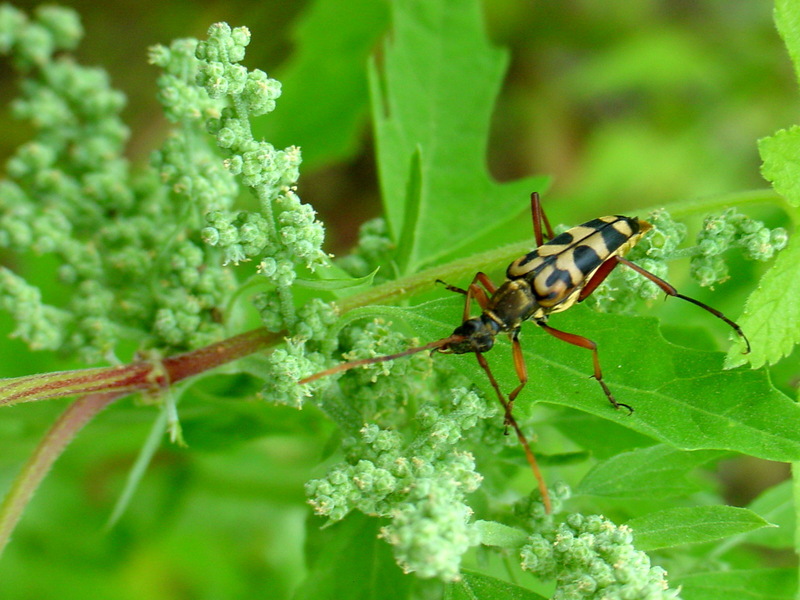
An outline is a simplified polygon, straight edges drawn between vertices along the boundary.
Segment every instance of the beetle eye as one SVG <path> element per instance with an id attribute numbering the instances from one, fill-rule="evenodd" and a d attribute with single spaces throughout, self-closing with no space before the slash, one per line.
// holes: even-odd
<path id="1" fill-rule="evenodd" d="M 487 352 L 493 347 L 495 339 L 492 335 L 485 334 L 480 336 L 475 340 L 475 344 L 476 348 L 479 352 Z"/>
<path id="2" fill-rule="evenodd" d="M 458 327 L 454 330 L 454 334 L 461 335 L 466 337 L 470 337 L 482 329 L 482 324 L 479 318 L 472 318 L 464 322 Z"/>

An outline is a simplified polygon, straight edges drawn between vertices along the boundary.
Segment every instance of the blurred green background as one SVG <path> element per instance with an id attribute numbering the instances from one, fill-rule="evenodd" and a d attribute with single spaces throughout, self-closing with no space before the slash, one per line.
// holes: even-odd
<path id="1" fill-rule="evenodd" d="M 498 181 L 542 173 L 554 178 L 545 202 L 554 222 L 575 223 L 606 213 L 635 213 L 637 208 L 767 186 L 760 176 L 756 140 L 797 121 L 798 97 L 791 65 L 773 25 L 770 2 L 675 1 L 541 2 L 494 0 L 484 6 L 490 39 L 510 52 L 510 69 L 496 109 L 487 162 Z M 189 449 L 163 446 L 122 521 L 108 532 L 103 527 L 157 410 L 128 399 L 98 417 L 69 449 L 36 495 L 0 565 L 0 598 L 276 598 L 285 598 L 303 576 L 304 481 L 321 473 L 316 466 L 330 431 L 317 416 L 255 403 L 225 401 L 226 393 L 240 398 L 252 383 L 244 377 L 218 376 L 184 399 L 182 414 Z M 155 100 L 156 69 L 146 63 L 147 47 L 181 37 L 203 37 L 209 24 L 221 20 L 250 27 L 252 34 L 246 65 L 263 69 L 284 83 L 284 97 L 258 132 L 276 145 L 300 144 L 306 159 L 299 186 L 300 196 L 315 207 L 329 227 L 329 250 L 340 253 L 351 245 L 361 222 L 380 214 L 363 65 L 369 48 L 378 50 L 389 21 L 388 4 L 379 1 L 265 2 L 71 2 L 83 19 L 86 37 L 76 54 L 83 64 L 102 66 L 130 100 L 124 116 L 132 131 L 129 157 L 143 163 L 169 130 Z M 0 423 L 0 489 L 4 492 L 23 461 L 67 402 L 4 409 Z M 80 366 L 68 357 L 29 353 L 21 343 L 4 337 L 13 327 L 4 313 L 0 318 L 0 377 Z M 8 119 L 8 101 L 15 95 L 16 75 L 0 61 L 3 126 L 0 155 L 4 160 L 29 133 L 27 126 Z M 714 305 L 735 316 L 753 282 L 753 270 L 718 294 Z M 311 10 L 333 30 L 347 31 L 333 48 L 323 39 L 302 42 L 302 23 Z M 36 270 L 38 262 L 0 254 L 0 260 L 18 270 Z M 791 368 L 777 369 L 776 384 L 790 391 Z M 750 495 L 733 485 L 731 494 Z M 34 3 L 16 3 L 28 11 Z"/>

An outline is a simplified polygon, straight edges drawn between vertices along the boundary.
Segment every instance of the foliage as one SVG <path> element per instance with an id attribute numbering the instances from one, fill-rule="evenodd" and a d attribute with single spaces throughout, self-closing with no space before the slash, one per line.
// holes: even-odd
<path id="1" fill-rule="evenodd" d="M 79 396 L 45 436 L 18 476 L 30 428 L 3 425 L 6 437 L 20 440 L 0 466 L 10 489 L 0 514 L 0 543 L 5 543 L 31 496 L 67 443 L 91 418 L 95 420 L 48 478 L 50 503 L 34 498 L 0 564 L 7 597 L 165 597 L 163 590 L 184 587 L 201 597 L 344 598 L 713 598 L 738 587 L 765 591 L 763 597 L 791 598 L 797 584 L 791 570 L 765 561 L 753 547 L 791 548 L 796 509 L 788 483 L 767 490 L 746 507 L 728 506 L 708 476 L 725 459 L 740 455 L 797 464 L 800 459 L 800 409 L 774 381 L 799 339 L 796 240 L 786 232 L 797 226 L 796 126 L 759 141 L 763 172 L 776 190 L 729 193 L 650 209 L 654 230 L 628 256 L 657 275 L 673 280 L 667 262 L 690 257 L 689 275 L 712 294 L 684 279 L 679 286 L 717 307 L 730 283 L 752 292 L 739 320 L 735 300 L 723 306 L 742 326 L 754 349 L 746 356 L 739 340 L 732 342 L 726 369 L 715 336 L 725 325 L 673 298 L 662 313 L 677 326 L 663 333 L 641 304 L 661 295 L 652 283 L 621 267 L 587 303 L 553 320 L 598 342 L 608 385 L 635 412 L 613 411 L 593 380 L 588 353 L 526 327 L 521 338 L 530 379 L 513 410 L 544 468 L 554 512 L 547 513 L 515 437 L 502 435 L 502 416 L 483 371 L 469 358 L 416 354 L 299 385 L 298 380 L 337 363 L 389 354 L 448 335 L 458 323 L 463 300 L 432 291 L 437 279 L 464 286 L 479 269 L 495 274 L 531 246 L 526 196 L 551 182 L 541 175 L 497 184 L 485 165 L 491 118 L 510 55 L 488 41 L 476 0 L 403 0 L 391 4 L 391 33 L 364 70 L 355 68 L 386 22 L 385 5 L 333 27 L 331 0 L 317 0 L 297 29 L 298 52 L 285 79 L 304 91 L 335 83 L 318 79 L 326 53 L 347 58 L 336 92 L 295 129 L 313 150 L 316 165 L 350 154 L 369 87 L 384 218 L 366 223 L 353 253 L 334 261 L 323 250 L 324 227 L 298 193 L 301 150 L 261 141 L 259 118 L 280 107 L 281 84 L 259 69 L 244 66 L 251 30 L 217 22 L 204 40 L 184 39 L 150 49 L 150 62 L 161 69 L 157 95 L 173 130 L 144 166 L 133 166 L 122 154 L 129 133 L 119 117 L 125 101 L 101 70 L 79 66 L 70 55 L 83 33 L 76 14 L 64 8 L 42 7 L 29 16 L 7 5 L 0 6 L 0 50 L 23 77 L 14 115 L 29 122 L 32 138 L 13 151 L 0 184 L 0 243 L 8 266 L 0 267 L 0 305 L 14 318 L 13 334 L 32 348 L 112 365 L 74 370 L 64 361 L 43 374 L 0 381 L 0 404 L 31 402 L 12 413 L 22 424 L 55 397 Z M 647 60 L 680 57 L 676 70 L 695 61 L 699 49 L 656 28 L 649 39 L 633 37 L 584 71 L 579 94 L 605 94 L 631 80 L 661 93 L 684 75 L 646 69 Z M 775 21 L 796 65 L 800 15 L 792 2 L 778 0 Z M 501 342 L 488 358 L 504 390 L 517 382 L 509 345 Z M 319 97 L 308 91 L 271 132 L 283 140 Z M 639 141 L 621 134 L 608 143 L 618 164 L 636 160 Z M 155 410 L 120 399 L 137 390 Z M 112 523 L 104 537 L 95 534 L 114 504 Z M 745 186 L 708 168 L 730 190 Z M 700 225 L 690 244 L 685 220 Z M 555 205 L 571 224 L 582 218 Z M 93 481 L 83 494 L 74 494 L 83 478 Z M 322 126 L 331 114 L 343 117 L 336 126 Z"/>

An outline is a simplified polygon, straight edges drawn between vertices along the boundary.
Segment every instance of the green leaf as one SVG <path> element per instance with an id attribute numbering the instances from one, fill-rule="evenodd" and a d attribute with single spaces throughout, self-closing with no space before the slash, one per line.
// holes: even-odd
<path id="1" fill-rule="evenodd" d="M 515 402 L 515 410 L 523 418 L 538 401 L 568 406 L 606 419 L 682 450 L 729 450 L 773 460 L 788 462 L 800 459 L 800 407 L 772 386 L 765 372 L 742 369 L 723 371 L 721 353 L 691 350 L 671 344 L 662 337 L 654 319 L 595 313 L 584 307 L 576 307 L 549 320 L 552 326 L 583 335 L 597 342 L 605 380 L 619 401 L 630 404 L 636 411 L 631 415 L 610 406 L 597 382 L 590 378 L 592 371 L 591 353 L 555 339 L 531 324 L 523 324 L 520 338 L 529 375 L 529 382 Z M 460 321 L 462 300 L 455 298 L 431 302 L 406 312 L 406 319 L 421 340 L 433 340 L 449 335 Z M 487 358 L 496 377 L 504 390 L 512 390 L 518 382 L 508 342 L 501 339 Z M 450 362 L 483 388 L 489 399 L 495 397 L 485 375 L 471 355 L 437 357 Z M 604 434 L 601 429 L 596 434 L 600 440 Z"/>
<path id="2" fill-rule="evenodd" d="M 786 46 L 797 76 L 800 82 L 800 6 L 795 0 L 775 0 L 774 17 L 777 28 Z"/>
<path id="3" fill-rule="evenodd" d="M 711 541 L 769 526 L 771 525 L 755 513 L 745 508 L 718 505 L 710 506 L 683 507 L 660 511 L 632 519 L 626 523 L 633 530 L 635 546 L 639 549 L 645 551 Z"/>
<path id="4" fill-rule="evenodd" d="M 395 562 L 389 545 L 379 538 L 379 520 L 354 512 L 343 520 L 328 527 L 321 528 L 323 521 L 318 518 L 311 518 L 307 526 L 308 535 L 306 543 L 309 570 L 305 580 L 294 593 L 297 600 L 313 599 L 318 600 L 402 600 L 408 598 L 411 577 L 405 576 Z"/>
<path id="5" fill-rule="evenodd" d="M 352 289 L 371 284 L 380 267 L 378 267 L 370 273 L 362 277 L 355 278 L 351 277 L 344 278 L 324 279 L 303 279 L 299 278 L 295 279 L 296 284 L 300 286 L 312 289 L 329 291 L 336 290 Z"/>
<path id="6" fill-rule="evenodd" d="M 529 590 L 496 578 L 476 572 L 464 571 L 460 580 L 447 585 L 444 598 L 448 600 L 546 600 L 543 596 Z"/>
<path id="7" fill-rule="evenodd" d="M 800 455 L 800 407 L 772 386 L 766 373 L 743 370 L 722 371 L 722 353 L 697 351 L 674 346 L 662 338 L 654 319 L 595 314 L 582 310 L 559 319 L 557 326 L 579 333 L 597 341 L 606 380 L 617 399 L 634 407 L 633 415 L 611 409 L 596 382 L 588 377 L 591 373 L 591 354 L 586 350 L 570 346 L 538 331 L 529 333 L 525 356 L 529 369 L 537 374 L 537 390 L 531 390 L 527 398 L 564 404 L 611 420 L 682 450 L 714 449 L 735 451 L 773 460 L 793 460 Z M 503 381 L 514 382 L 514 376 L 509 369 Z"/>
<path id="8" fill-rule="evenodd" d="M 775 548 L 788 548 L 793 546 L 795 534 L 796 518 L 794 507 L 792 480 L 787 480 L 768 489 L 762 493 L 747 507 L 767 519 L 778 527 L 760 530 L 748 535 L 746 539 L 750 542 Z"/>
<path id="9" fill-rule="evenodd" d="M 475 527 L 478 532 L 481 544 L 506 548 L 518 548 L 525 544 L 529 536 L 527 532 L 521 530 L 495 521 L 477 520 L 475 523 Z"/>
<path id="10" fill-rule="evenodd" d="M 399 271 L 403 273 L 408 272 L 409 264 L 419 221 L 422 196 L 421 150 L 418 146 L 412 155 L 409 176 L 407 184 L 403 228 L 399 236 L 397 261 Z"/>
<path id="11" fill-rule="evenodd" d="M 750 339 L 753 350 L 747 357 L 736 356 L 733 352 L 729 353 L 727 364 L 733 366 L 748 362 L 755 368 L 768 364 L 773 364 L 791 353 L 794 347 L 800 340 L 800 278 L 797 273 L 800 256 L 800 243 L 795 236 L 762 279 L 758 288 L 751 295 L 747 302 L 744 314 L 739 323 Z M 772 183 L 774 189 L 791 205 L 800 207 L 800 126 L 795 125 L 788 129 L 778 131 L 772 136 L 759 140 L 758 148 L 762 161 L 762 175 Z M 800 5 L 792 0 L 775 0 L 775 22 L 792 60 L 796 73 L 800 78 Z"/>
<path id="12" fill-rule="evenodd" d="M 154 422 L 147 438 L 142 446 L 134 463 L 127 475 L 123 489 L 117 499 L 106 524 L 107 529 L 113 527 L 119 520 L 128 508 L 133 497 L 148 469 L 155 454 L 160 447 L 166 431 L 168 422 L 168 415 L 166 410 L 161 410 L 158 417 Z"/>
<path id="13" fill-rule="evenodd" d="M 729 351 L 726 361 L 726 366 L 737 366 L 747 361 L 755 369 L 767 364 L 774 364 L 792 352 L 794 347 L 800 340 L 800 278 L 797 265 L 800 264 L 800 237 L 793 235 L 788 245 L 777 257 L 773 264 L 760 280 L 758 288 L 751 294 L 746 303 L 743 315 L 738 321 L 751 342 L 751 353 L 745 356 L 733 348 Z"/>
<path id="14" fill-rule="evenodd" d="M 378 39 L 389 25 L 388 3 L 371 0 L 318 0 L 310 3 L 308 9 L 296 26 L 293 35 L 295 51 L 277 76 L 282 83 L 282 94 L 275 118 L 259 119 L 254 129 L 255 137 L 267 139 L 277 147 L 297 145 L 303 149 L 303 171 L 352 156 L 358 150 L 368 111 L 368 91 L 365 67 Z"/>
<path id="15" fill-rule="evenodd" d="M 618 424 L 578 410 L 564 410 L 557 419 L 553 419 L 553 424 L 563 435 L 591 453 L 596 460 L 602 460 L 633 449 L 653 446 L 656 442 L 650 437 L 637 432 L 622 424 Z"/>
<path id="16" fill-rule="evenodd" d="M 764 178 L 771 182 L 776 191 L 794 206 L 800 206 L 800 126 L 796 125 L 787 130 L 780 130 L 772 136 L 760 139 L 758 143 L 759 152 L 763 162 L 761 170 Z"/>
<path id="17" fill-rule="evenodd" d="M 662 499 L 687 495 L 701 489 L 699 485 L 687 479 L 687 474 L 693 469 L 724 454 L 716 451 L 683 452 L 665 445 L 656 445 L 647 448 L 639 449 L 620 454 L 598 464 L 586 475 L 575 490 L 576 494 L 583 494 L 619 498 L 639 498 Z"/>
<path id="18" fill-rule="evenodd" d="M 389 225 L 396 240 L 403 231 L 413 247 L 402 250 L 407 258 L 407 274 L 470 246 L 473 251 L 484 250 L 475 243 L 497 245 L 497 239 L 503 239 L 503 224 L 528 209 L 527 199 L 532 191 L 544 191 L 544 178 L 531 178 L 501 185 L 493 181 L 487 172 L 485 156 L 493 106 L 500 87 L 508 60 L 506 52 L 491 47 L 483 30 L 480 3 L 475 0 L 400 0 L 391 4 L 393 28 L 391 41 L 385 48 L 382 77 L 374 64 L 370 70 L 370 89 L 383 201 Z M 414 154 L 419 153 L 420 191 L 419 215 L 406 215 L 406 201 Z M 414 220 L 414 236 L 408 235 L 407 219 Z M 484 234 L 493 230 L 497 234 L 488 240 Z"/>
<path id="19" fill-rule="evenodd" d="M 705 572 L 670 579 L 673 586 L 681 586 L 681 599 L 689 600 L 794 600 L 797 583 L 797 569 L 754 569 L 748 570 Z"/>
<path id="20" fill-rule="evenodd" d="M 732 548 L 739 546 L 744 543 L 761 545 L 777 549 L 783 549 L 792 548 L 794 544 L 796 518 L 794 509 L 793 484 L 792 480 L 787 480 L 768 489 L 752 502 L 747 508 L 766 519 L 775 526 L 760 529 L 730 537 L 715 547 L 714 551 L 717 556 L 722 555 Z"/>

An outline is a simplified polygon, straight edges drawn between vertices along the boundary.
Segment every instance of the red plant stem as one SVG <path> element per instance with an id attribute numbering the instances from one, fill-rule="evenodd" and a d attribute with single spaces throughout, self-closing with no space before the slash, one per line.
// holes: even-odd
<path id="1" fill-rule="evenodd" d="M 92 394 L 81 397 L 70 405 L 42 439 L 34 452 L 29 458 L 0 507 L 0 555 L 10 539 L 12 532 L 33 494 L 56 460 L 79 431 L 95 416 L 108 405 L 125 395 L 125 391 L 112 393 Z"/>
<path id="2" fill-rule="evenodd" d="M 281 339 L 281 335 L 271 333 L 264 328 L 258 328 L 199 349 L 159 360 L 146 360 L 119 366 L 85 369 L 68 372 L 47 373 L 4 380 L 0 380 L 0 405 L 6 405 L 82 394 L 101 393 L 129 393 L 145 390 L 157 390 L 184 379 L 253 353 Z"/>
<path id="3" fill-rule="evenodd" d="M 144 361 L 121 366 L 23 377 L 0 383 L 0 389 L 8 393 L 3 403 L 23 402 L 79 394 L 85 394 L 70 405 L 43 438 L 18 475 L 0 507 L 0 555 L 5 547 L 28 502 L 56 460 L 75 436 L 91 419 L 112 402 L 135 391 L 160 388 L 253 353 L 280 339 L 280 335 L 271 333 L 262 327 L 194 351 L 166 358 L 162 361 Z"/>
<path id="4" fill-rule="evenodd" d="M 251 354 L 267 346 L 282 340 L 286 332 L 273 333 L 262 327 L 232 337 L 211 345 L 189 352 L 165 358 L 161 363 L 165 371 L 167 383 L 173 383 Z"/>

